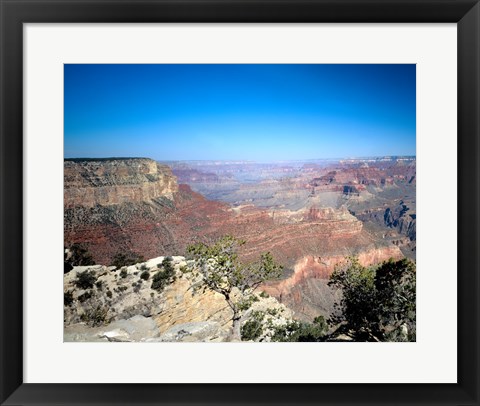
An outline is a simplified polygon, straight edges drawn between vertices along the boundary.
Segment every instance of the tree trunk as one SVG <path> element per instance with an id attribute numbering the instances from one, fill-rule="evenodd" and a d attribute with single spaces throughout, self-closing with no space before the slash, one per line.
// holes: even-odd
<path id="1" fill-rule="evenodd" d="M 242 314 L 235 315 L 232 319 L 233 324 L 232 329 L 232 333 L 230 339 L 230 341 L 241 341 L 241 326 L 243 322 L 243 321 L 247 319 L 252 310 L 251 308 L 247 310 Z"/>
<path id="2" fill-rule="evenodd" d="M 237 316 L 233 318 L 232 333 L 230 339 L 230 341 L 241 341 L 241 318 Z"/>

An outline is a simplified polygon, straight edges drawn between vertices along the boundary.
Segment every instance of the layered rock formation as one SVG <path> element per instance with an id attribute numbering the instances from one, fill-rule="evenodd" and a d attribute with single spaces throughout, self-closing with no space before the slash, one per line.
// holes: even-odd
<path id="1" fill-rule="evenodd" d="M 334 252 L 343 252 L 340 247 L 345 246 L 356 251 L 365 245 L 368 236 L 362 230 L 362 223 L 345 209 L 319 208 L 312 207 L 294 212 L 286 210 L 268 211 L 249 206 L 233 209 L 225 204 L 208 200 L 193 191 L 186 185 L 177 185 L 168 168 L 146 159 L 133 159 L 116 161 L 66 161 L 64 229 L 66 246 L 76 243 L 84 243 L 98 263 L 110 263 L 115 254 L 126 251 L 133 251 L 145 257 L 152 257 L 163 251 L 168 254 L 183 253 L 187 245 L 199 241 L 212 241 L 220 236 L 228 234 L 245 239 L 247 243 L 242 254 L 247 259 L 255 259 L 261 252 L 272 251 L 285 266 L 292 267 L 297 259 L 309 254 L 322 254 Z M 84 194 L 87 198 L 79 198 Z"/>
<path id="2" fill-rule="evenodd" d="M 64 206 L 67 208 L 79 206 L 90 208 L 99 205 L 113 205 L 125 203 L 141 202 L 162 197 L 172 199 L 178 188 L 176 180 L 168 166 L 159 164 L 152 160 L 139 158 L 139 159 L 132 158 L 124 159 L 114 158 L 110 159 L 80 159 L 64 160 Z"/>
<path id="3" fill-rule="evenodd" d="M 277 298 L 295 311 L 296 317 L 308 321 L 319 315 L 329 317 L 334 311 L 334 303 L 339 301 L 339 294 L 328 287 L 328 281 L 335 268 L 345 262 L 347 253 L 338 255 L 316 256 L 306 256 L 298 260 L 294 268 L 293 274 L 284 280 L 266 283 L 262 288 L 267 293 Z M 386 247 L 366 247 L 356 255 L 360 264 L 366 267 L 392 259 L 398 260 L 404 257 L 398 246 L 391 245 Z"/>
<path id="4" fill-rule="evenodd" d="M 145 341 L 149 342 L 178 341 L 190 342 L 195 341 L 229 341 L 232 331 L 232 311 L 222 295 L 207 288 L 199 276 L 187 271 L 185 257 L 173 257 L 171 262 L 175 273 L 162 290 L 152 288 L 152 281 L 157 273 L 164 272 L 161 265 L 165 257 L 158 257 L 148 261 L 119 269 L 99 265 L 76 267 L 64 276 L 64 341 Z M 274 298 L 256 295 L 257 301 L 245 312 L 244 321 L 249 321 L 249 315 L 256 311 L 268 311 L 279 314 L 274 321 L 282 323 L 291 322 L 293 313 Z M 88 278 L 81 278 L 87 272 Z"/>
<path id="5" fill-rule="evenodd" d="M 202 230 L 206 231 L 214 218 L 219 222 L 230 212 L 228 206 L 213 202 L 209 202 L 201 196 L 192 192 L 188 186 L 179 187 L 169 167 L 161 165 L 150 159 L 107 159 L 103 160 L 65 160 L 64 218 L 64 240 L 67 247 L 74 243 L 84 244 L 97 263 L 110 263 L 115 255 L 127 251 L 132 251 L 145 257 L 154 257 L 160 252 L 174 253 L 181 252 L 188 243 L 196 240 L 196 235 Z"/>
<path id="6" fill-rule="evenodd" d="M 65 200 L 64 223 L 65 247 L 79 242 L 91 253 L 96 263 L 111 264 L 116 254 L 132 251 L 146 258 L 155 258 L 161 253 L 167 255 L 184 254 L 186 246 L 199 241 L 209 243 L 224 235 L 232 235 L 247 241 L 239 255 L 246 261 L 256 260 L 261 253 L 270 251 L 276 260 L 286 268 L 285 278 L 292 269 L 294 274 L 282 282 L 266 285 L 270 293 L 302 317 L 311 318 L 320 314 L 327 316 L 332 304 L 332 294 L 326 286 L 326 280 L 335 267 L 345 256 L 356 255 L 365 266 L 401 256 L 402 252 L 390 240 L 379 238 L 366 230 L 358 216 L 352 215 L 344 205 L 338 208 L 324 207 L 312 202 L 298 210 L 276 209 L 262 209 L 253 205 L 231 207 L 224 203 L 208 200 L 185 185 L 178 185 L 169 168 L 148 159 L 130 159 L 108 160 L 65 160 Z M 223 325 L 221 320 L 211 319 L 200 313 L 194 319 L 189 309 L 212 308 L 219 316 L 228 309 L 222 308 L 214 295 L 202 297 L 189 297 L 186 292 L 187 284 L 178 283 L 177 290 L 182 292 L 182 301 L 175 304 L 178 312 L 173 315 L 163 312 L 160 325 L 173 327 L 193 320 Z M 330 174 L 323 181 L 330 183 L 324 187 L 334 187 L 338 174 Z M 138 297 L 140 303 L 150 303 L 148 295 L 144 298 Z M 123 320 L 136 314 L 124 312 Z M 150 317 L 151 309 L 141 315 Z M 342 188 L 335 193 L 342 194 Z M 160 314 L 157 309 L 152 313 Z"/>

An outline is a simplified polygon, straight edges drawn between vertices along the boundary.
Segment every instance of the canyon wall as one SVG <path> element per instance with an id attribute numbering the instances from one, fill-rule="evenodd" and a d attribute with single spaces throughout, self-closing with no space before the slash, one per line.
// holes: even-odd
<path id="1" fill-rule="evenodd" d="M 184 185 L 178 185 L 169 168 L 147 159 L 65 161 L 64 243 L 67 248 L 76 242 L 84 245 L 97 263 L 109 265 L 118 253 L 133 252 L 146 258 L 153 258 L 162 255 L 184 255 L 187 246 L 196 242 L 210 243 L 222 236 L 231 235 L 246 241 L 239 255 L 246 261 L 255 261 L 263 252 L 271 252 L 277 262 L 285 266 L 284 280 L 265 284 L 266 291 L 296 312 L 296 316 L 310 320 L 318 314 L 328 316 L 336 296 L 327 285 L 329 275 L 346 256 L 356 255 L 364 266 L 381 262 L 390 258 L 398 259 L 402 257 L 400 249 L 389 241 L 380 239 L 366 230 L 361 221 L 344 207 L 338 209 L 312 206 L 299 210 L 262 209 L 249 204 L 232 208 L 224 203 L 209 200 Z"/>
<path id="2" fill-rule="evenodd" d="M 68 208 L 77 206 L 92 207 L 99 205 L 115 205 L 130 202 L 140 202 L 162 197 L 172 199 L 178 188 L 176 180 L 168 166 L 159 164 L 150 159 L 138 158 L 130 159 L 104 159 L 100 160 L 88 159 L 64 160 L 64 206 Z"/>
<path id="3" fill-rule="evenodd" d="M 263 285 L 261 289 L 273 296 L 290 308 L 295 312 L 296 318 L 311 321 L 315 317 L 321 315 L 327 318 L 335 311 L 334 303 L 340 301 L 340 294 L 328 286 L 328 279 L 337 266 L 341 266 L 346 260 L 347 252 L 343 255 L 305 256 L 297 261 L 292 275 L 285 279 L 278 281 L 272 281 Z M 366 267 L 381 263 L 390 259 L 398 260 L 404 257 L 398 246 L 391 245 L 383 247 L 364 247 L 355 253 L 360 264 Z"/>
<path id="4" fill-rule="evenodd" d="M 85 160 L 65 161 L 64 222 L 65 246 L 80 243 L 86 246 L 98 263 L 109 264 L 115 255 L 127 251 L 133 251 L 145 257 L 153 257 L 160 253 L 170 255 L 183 254 L 189 244 L 201 241 L 210 242 L 223 235 L 231 235 L 247 240 L 241 255 L 248 260 L 256 259 L 261 252 L 270 251 L 287 267 L 293 267 L 297 259 L 309 254 L 335 253 L 344 254 L 342 247 L 347 246 L 356 251 L 363 246 L 368 238 L 362 230 L 362 223 L 345 209 L 317 208 L 295 211 L 270 211 L 248 206 L 233 209 L 227 204 L 206 199 L 186 185 L 178 185 L 169 168 L 148 159 L 122 159 L 118 160 Z"/>

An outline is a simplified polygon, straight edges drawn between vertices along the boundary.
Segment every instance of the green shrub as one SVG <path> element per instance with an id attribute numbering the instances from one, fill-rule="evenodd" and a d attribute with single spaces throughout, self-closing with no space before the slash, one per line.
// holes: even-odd
<path id="1" fill-rule="evenodd" d="M 64 256 L 64 274 L 66 270 L 67 272 L 73 268 L 73 266 L 81 266 L 94 265 L 95 263 L 92 256 L 88 251 L 86 247 L 83 244 L 75 243 L 68 247 L 68 252 Z"/>
<path id="2" fill-rule="evenodd" d="M 167 265 L 164 269 L 163 271 L 158 271 L 154 276 L 153 275 L 151 288 L 160 292 L 164 289 L 166 285 L 171 283 L 173 281 L 174 273 L 174 268 Z"/>
<path id="3" fill-rule="evenodd" d="M 147 270 L 146 270 L 142 272 L 140 276 L 141 279 L 147 281 L 149 279 L 150 275 L 149 271 Z"/>
<path id="4" fill-rule="evenodd" d="M 257 311 L 253 311 L 251 317 L 251 318 L 242 325 L 241 330 L 241 337 L 243 341 L 255 341 L 261 337 L 263 333 L 263 325 L 264 313 Z"/>
<path id="5" fill-rule="evenodd" d="M 119 268 L 136 264 L 137 263 L 143 262 L 145 261 L 144 257 L 138 254 L 131 251 L 129 251 L 125 252 L 117 253 L 113 258 L 112 263 L 111 265 L 116 267 Z"/>
<path id="6" fill-rule="evenodd" d="M 126 269 L 122 269 L 120 273 L 121 278 L 125 279 L 128 275 L 128 273 Z"/>
<path id="7" fill-rule="evenodd" d="M 97 279 L 96 274 L 92 271 L 85 271 L 77 274 L 77 276 L 75 282 L 74 282 L 76 287 L 84 290 L 93 288 L 94 285 Z"/>
<path id="8" fill-rule="evenodd" d="M 68 292 L 64 292 L 64 305 L 66 306 L 70 306 L 72 305 L 74 300 L 72 291 L 66 291 Z"/>
<path id="9" fill-rule="evenodd" d="M 416 268 L 414 263 L 407 259 L 397 261 L 391 260 L 385 262 L 378 266 L 368 268 L 361 266 L 357 258 L 349 258 L 348 262 L 334 271 L 330 278 L 328 285 L 342 291 L 342 299 L 336 304 L 338 312 L 330 317 L 330 323 L 334 325 L 341 325 L 355 341 L 411 341 L 415 339 L 416 307 Z"/>
<path id="10" fill-rule="evenodd" d="M 313 323 L 309 323 L 293 321 L 283 326 L 273 328 L 274 333 L 270 341 L 287 342 L 315 342 L 322 341 L 323 337 L 326 335 L 328 328 L 326 321 L 321 315 L 315 318 Z"/>
<path id="11" fill-rule="evenodd" d="M 108 307 L 105 307 L 99 304 L 90 308 L 85 310 L 85 312 L 79 317 L 82 321 L 91 326 L 99 326 L 107 323 L 107 316 L 109 311 Z"/>
<path id="12" fill-rule="evenodd" d="M 168 272 L 172 272 L 174 271 L 174 267 L 172 263 L 173 259 L 172 257 L 165 257 L 161 265 L 164 270 Z"/>
<path id="13" fill-rule="evenodd" d="M 92 291 L 87 291 L 82 294 L 83 295 L 78 296 L 78 300 L 82 303 L 91 298 L 92 296 Z"/>
<path id="14" fill-rule="evenodd" d="M 108 298 L 112 298 L 113 295 L 111 291 L 109 290 L 107 290 L 106 294 Z"/>
<path id="15" fill-rule="evenodd" d="M 101 281 L 97 281 L 95 284 L 96 288 L 99 290 L 103 290 L 103 281 L 99 280 Z"/>
<path id="16" fill-rule="evenodd" d="M 238 308 L 240 311 L 244 311 L 248 309 L 252 306 L 254 302 L 258 302 L 259 300 L 257 296 L 255 295 L 249 295 L 238 302 Z"/>

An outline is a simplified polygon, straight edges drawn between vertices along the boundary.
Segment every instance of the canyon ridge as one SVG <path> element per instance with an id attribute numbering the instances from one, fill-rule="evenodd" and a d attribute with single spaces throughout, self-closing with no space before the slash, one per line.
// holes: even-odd
<path id="1" fill-rule="evenodd" d="M 261 311 L 271 316 L 263 320 L 262 340 L 270 341 L 267 325 L 283 326 L 295 322 L 312 322 L 320 317 L 327 319 L 335 312 L 334 304 L 341 299 L 341 294 L 329 286 L 329 279 L 335 269 L 354 256 L 363 267 L 375 266 L 389 260 L 416 259 L 416 162 L 414 157 L 374 157 L 362 159 L 284 162 L 266 164 L 240 161 L 183 161 L 159 162 L 144 158 L 64 159 L 64 242 L 66 267 L 64 277 L 64 293 L 68 298 L 64 317 L 66 341 L 228 341 L 233 327 L 231 311 L 218 292 L 204 290 L 195 293 L 195 286 L 202 286 L 200 275 L 194 271 L 198 265 L 189 255 L 188 247 L 198 243 L 213 244 L 226 235 L 246 242 L 239 247 L 239 257 L 243 263 L 251 263 L 268 251 L 282 268 L 282 273 L 272 280 L 262 281 L 248 315 L 242 322 L 244 326 Z M 160 292 L 147 285 L 163 269 L 170 269 L 170 278 Z M 73 262 L 78 248 L 89 260 L 87 264 Z M 133 263 L 121 264 L 120 258 L 134 258 Z M 82 286 L 81 279 L 89 276 L 91 283 Z M 109 327 L 95 322 L 96 317 Z"/>

